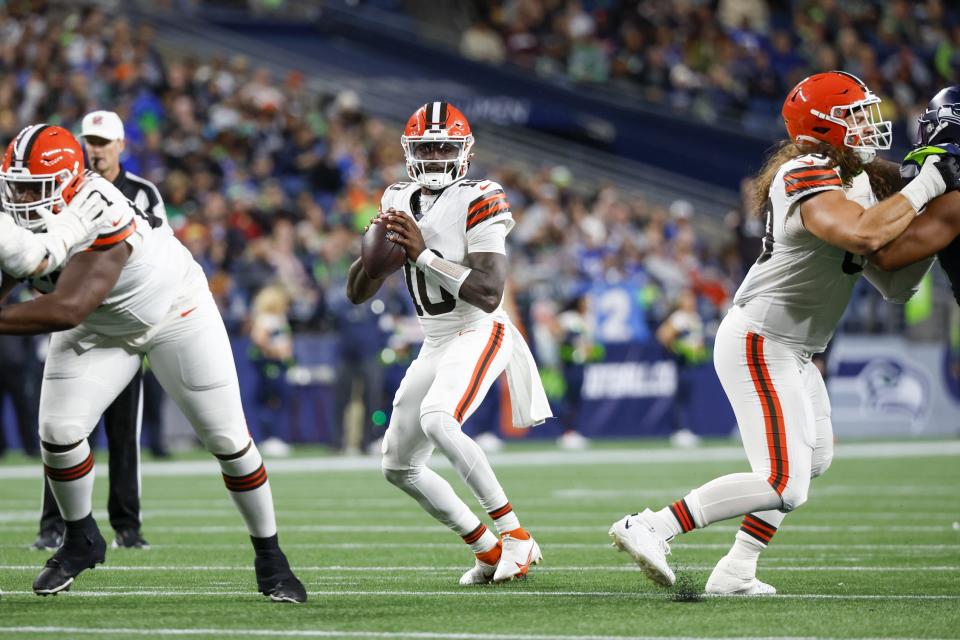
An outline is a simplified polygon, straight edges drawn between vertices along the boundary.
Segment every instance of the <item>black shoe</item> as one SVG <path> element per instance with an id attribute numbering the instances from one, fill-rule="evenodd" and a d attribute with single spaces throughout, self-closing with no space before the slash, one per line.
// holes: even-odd
<path id="1" fill-rule="evenodd" d="M 274 601 L 281 602 L 302 603 L 308 600 L 304 585 L 300 581 L 293 573 L 283 553 L 278 550 L 273 552 L 258 554 L 255 560 L 255 567 L 258 589 L 262 593 Z"/>
<path id="2" fill-rule="evenodd" d="M 150 547 L 149 543 L 142 537 L 141 532 L 137 529 L 121 529 L 116 532 L 116 535 L 112 543 L 112 549 L 122 548 L 149 549 Z"/>
<path id="3" fill-rule="evenodd" d="M 37 538 L 31 546 L 31 550 L 52 551 L 56 551 L 61 545 L 63 541 L 63 534 L 55 530 L 48 530 L 40 532 Z"/>
<path id="4" fill-rule="evenodd" d="M 103 563 L 105 559 L 106 542 L 97 529 L 86 532 L 75 532 L 67 531 L 62 545 L 46 563 L 45 567 L 33 583 L 33 591 L 38 595 L 44 596 L 68 590 L 75 577 L 84 570 L 94 568 L 96 564 Z"/>

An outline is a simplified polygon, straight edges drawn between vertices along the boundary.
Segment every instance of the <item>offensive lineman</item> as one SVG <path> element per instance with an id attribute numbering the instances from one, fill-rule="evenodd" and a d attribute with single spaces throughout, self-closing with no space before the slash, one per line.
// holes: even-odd
<path id="1" fill-rule="evenodd" d="M 665 558 L 672 537 L 735 516 L 745 516 L 731 551 L 719 561 L 706 584 L 706 593 L 755 595 L 776 593 L 774 588 L 756 579 L 756 562 L 788 512 L 806 502 L 810 480 L 827 470 L 834 455 L 830 405 L 822 378 L 810 358 L 825 349 L 847 304 L 854 284 L 862 273 L 890 300 L 905 302 L 931 265 L 928 259 L 898 273 L 885 273 L 863 259 L 898 236 L 931 199 L 960 186 L 960 163 L 956 158 L 940 156 L 926 160 L 914 181 L 899 191 L 895 165 L 874 160 L 876 151 L 891 146 L 890 123 L 880 120 L 879 99 L 856 77 L 836 70 L 807 77 L 790 92 L 781 111 L 791 140 L 770 157 L 758 176 L 757 199 L 765 202 L 766 230 L 762 253 L 747 275 L 719 329 L 715 349 L 715 368 L 735 413 L 752 472 L 730 474 L 714 479 L 663 509 L 625 516 L 609 529 L 615 546 L 628 552 L 654 582 L 669 586 L 676 579 Z"/>
<path id="2" fill-rule="evenodd" d="M 499 184 L 486 180 L 465 181 L 473 138 L 469 124 L 461 112 L 446 102 L 432 102 L 421 107 L 410 117 L 401 140 L 411 181 L 388 186 L 382 197 L 380 213 L 372 224 L 385 224 L 406 252 L 405 279 L 426 337 L 418 358 L 411 364 L 395 396 L 390 423 L 383 440 L 382 470 L 387 480 L 413 497 L 427 512 L 462 537 L 476 556 L 475 566 L 460 577 L 461 586 L 499 582 L 525 576 L 531 564 L 539 563 L 542 554 L 534 538 L 522 527 L 481 448 L 460 429 L 481 402 L 494 380 L 507 369 L 516 426 L 532 426 L 552 416 L 531 352 L 501 306 L 507 267 L 504 239 L 514 224 L 507 200 Z M 441 449 L 491 518 L 502 541 L 482 524 L 445 480 L 425 465 L 435 447 Z M 356 305 L 372 297 L 385 280 L 368 277 L 359 258 L 350 267 L 347 289 L 348 298 Z"/>
<path id="3" fill-rule="evenodd" d="M 154 377 L 146 378 L 139 369 L 130 382 L 107 409 L 103 418 L 108 447 L 109 493 L 107 508 L 110 522 L 116 533 L 112 547 L 146 549 L 150 546 L 141 533 L 140 494 L 140 440 L 142 413 L 159 401 L 159 390 L 153 388 L 151 393 L 144 393 L 148 380 L 157 385 Z M 146 216 L 151 227 L 163 226 L 167 230 L 165 209 L 156 186 L 124 169 L 118 160 L 124 145 L 124 126 L 118 114 L 108 111 L 93 111 L 83 117 L 80 137 L 84 140 L 88 157 L 93 170 L 111 182 Z M 39 535 L 32 548 L 55 551 L 62 539 L 64 524 L 46 478 L 45 477 Z"/>
<path id="4" fill-rule="evenodd" d="M 193 425 L 204 444 L 219 460 L 225 484 L 246 523 L 255 551 L 255 569 L 259 591 L 276 601 L 305 602 L 306 594 L 279 547 L 270 487 L 260 456 L 246 429 L 229 341 L 201 268 L 172 234 L 151 227 L 146 218 L 108 179 L 83 169 L 83 156 L 78 141 L 62 127 L 39 124 L 25 127 L 8 146 L 0 172 L 0 197 L 5 213 L 0 216 L 0 264 L 5 274 L 0 292 L 4 296 L 21 277 L 45 294 L 29 302 L 0 307 L 0 334 L 53 333 L 44 370 L 39 413 L 43 465 L 66 526 L 63 544 L 48 561 L 32 586 L 38 596 L 66 591 L 79 573 L 104 561 L 106 544 L 91 513 L 94 459 L 86 439 L 104 410 L 117 398 L 147 355 L 160 382 Z"/>

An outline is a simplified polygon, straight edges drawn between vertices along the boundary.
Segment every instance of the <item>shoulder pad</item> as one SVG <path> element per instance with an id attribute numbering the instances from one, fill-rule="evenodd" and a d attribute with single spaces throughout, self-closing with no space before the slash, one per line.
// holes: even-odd
<path id="1" fill-rule="evenodd" d="M 405 182 L 398 182 L 391 185 L 387 187 L 386 191 L 401 191 L 409 187 L 414 183 L 407 181 Z"/>
<path id="2" fill-rule="evenodd" d="M 480 181 L 475 185 L 473 185 L 467 210 L 466 230 L 469 230 L 484 222 L 502 215 L 510 215 L 510 207 L 505 193 L 500 185 L 493 181 Z"/>
<path id="3" fill-rule="evenodd" d="M 807 168 L 810 169 L 814 168 L 829 169 L 833 168 L 833 162 L 829 157 L 821 154 L 806 154 L 789 160 L 783 164 L 781 168 L 789 171 L 795 169 Z"/>
<path id="4" fill-rule="evenodd" d="M 832 166 L 829 158 L 818 154 L 809 154 L 791 160 L 785 163 L 781 169 L 781 173 L 787 198 L 791 201 L 802 196 L 825 190 L 842 189 L 843 185 L 837 168 Z"/>

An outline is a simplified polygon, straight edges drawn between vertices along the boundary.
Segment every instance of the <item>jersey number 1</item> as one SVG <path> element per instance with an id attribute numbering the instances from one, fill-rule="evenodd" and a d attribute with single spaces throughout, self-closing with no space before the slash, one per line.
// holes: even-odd
<path id="1" fill-rule="evenodd" d="M 404 262 L 404 268 L 406 284 L 414 304 L 417 315 L 422 316 L 426 315 L 433 316 L 445 314 L 454 310 L 457 302 L 454 296 L 449 292 L 441 287 L 441 302 L 435 302 L 431 301 L 428 294 L 427 285 L 424 273 L 419 268 L 411 268 L 410 263 Z M 413 283 L 412 271 L 416 271 L 416 292 Z M 442 258 L 439 252 L 435 252 Z"/>

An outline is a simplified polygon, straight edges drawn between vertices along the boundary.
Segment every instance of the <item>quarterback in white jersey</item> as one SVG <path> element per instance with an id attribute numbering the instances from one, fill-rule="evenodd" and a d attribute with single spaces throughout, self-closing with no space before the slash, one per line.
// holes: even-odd
<path id="1" fill-rule="evenodd" d="M 76 139 L 62 127 L 38 124 L 25 128 L 8 146 L 0 174 L 0 266 L 4 271 L 3 297 L 23 278 L 44 294 L 29 302 L 0 307 L 0 334 L 53 333 L 44 369 L 39 415 L 43 465 L 66 526 L 63 544 L 50 559 L 32 586 L 39 596 L 67 590 L 79 573 L 105 560 L 105 543 L 91 514 L 94 460 L 87 439 L 107 407 L 129 383 L 146 355 L 162 386 L 190 420 L 202 442 L 220 462 L 225 483 L 247 525 L 256 554 L 255 567 L 259 590 L 276 601 L 304 602 L 306 594 L 279 547 L 270 488 L 262 461 L 247 431 L 229 340 L 201 268 L 172 233 L 150 227 L 145 216 L 111 182 L 93 172 L 83 172 L 83 154 Z"/>
<path id="2" fill-rule="evenodd" d="M 539 546 L 521 524 L 480 447 L 460 429 L 481 402 L 495 379 L 506 369 L 516 426 L 528 427 L 552 416 L 529 348 L 501 306 L 507 267 L 504 240 L 514 224 L 507 199 L 499 184 L 486 180 L 465 181 L 473 138 L 467 119 L 452 104 L 432 101 L 411 115 L 402 139 L 411 181 L 387 187 L 381 201 L 381 214 L 372 223 L 385 225 L 408 256 L 403 275 L 427 339 L 415 361 L 411 364 L 397 392 L 383 444 L 382 468 L 387 479 L 417 500 L 424 509 L 463 538 L 476 556 L 475 565 L 460 578 L 461 585 L 504 581 L 523 576 L 541 557 Z M 436 446 L 449 460 L 491 518 L 501 539 L 492 533 L 457 496 L 447 482 L 425 465 Z M 357 305 L 375 294 L 384 280 L 367 276 L 359 259 L 350 268 L 347 296 Z"/>
<path id="3" fill-rule="evenodd" d="M 960 165 L 955 157 L 925 163 L 917 179 L 901 190 L 897 166 L 875 159 L 876 150 L 890 147 L 890 123 L 880 120 L 879 100 L 858 78 L 842 72 L 827 72 L 805 78 L 789 93 L 782 111 L 790 140 L 768 160 L 757 179 L 757 191 L 767 221 L 762 253 L 748 273 L 718 331 L 714 353 L 716 371 L 732 405 L 752 472 L 731 474 L 712 480 L 658 512 L 648 510 L 622 518 L 609 529 L 616 546 L 629 552 L 653 581 L 671 585 L 675 577 L 665 558 L 672 537 L 731 517 L 744 516 L 732 550 L 720 560 L 706 584 L 708 594 L 758 595 L 775 593 L 775 588 L 756 579 L 756 562 L 788 512 L 806 502 L 811 478 L 826 472 L 834 452 L 829 398 L 822 378 L 810 356 L 825 349 L 846 307 L 855 281 L 863 274 L 890 300 L 903 302 L 912 294 L 931 264 L 930 260 L 890 274 L 870 265 L 868 257 L 903 232 L 928 201 L 960 185 Z"/>

